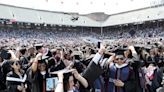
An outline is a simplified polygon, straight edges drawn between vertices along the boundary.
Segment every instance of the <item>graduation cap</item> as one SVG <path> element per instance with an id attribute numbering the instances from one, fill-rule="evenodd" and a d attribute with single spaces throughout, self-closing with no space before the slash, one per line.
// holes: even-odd
<path id="1" fill-rule="evenodd" d="M 141 52 L 144 48 L 146 46 L 141 44 L 139 45 L 134 45 L 134 47 L 136 51 L 138 54 L 141 53 Z"/>
<path id="2" fill-rule="evenodd" d="M 155 62 L 153 58 L 149 56 L 148 56 L 146 60 L 146 63 L 151 64 L 155 64 Z"/>
<path id="3" fill-rule="evenodd" d="M 158 47 L 163 47 L 163 43 L 161 42 L 156 43 L 158 44 Z"/>
<path id="4" fill-rule="evenodd" d="M 13 63 L 20 64 L 20 61 L 18 60 L 14 61 L 12 60 L 8 62 L 11 66 L 12 65 L 15 64 Z"/>
<path id="5" fill-rule="evenodd" d="M 38 50 L 42 48 L 43 46 L 43 44 L 36 44 L 35 46 L 36 50 Z"/>
<path id="6" fill-rule="evenodd" d="M 148 46 L 144 47 L 144 49 L 148 52 L 154 47 L 151 46 Z"/>
<path id="7" fill-rule="evenodd" d="M 11 54 L 7 51 L 9 50 L 2 50 L 0 54 L 0 58 L 1 57 L 4 59 L 10 59 L 11 58 Z"/>
<path id="8" fill-rule="evenodd" d="M 106 48 L 108 52 L 109 51 L 110 51 L 114 48 L 111 46 L 109 46 Z"/>
<path id="9" fill-rule="evenodd" d="M 96 52 L 96 49 L 91 49 L 90 53 L 92 54 L 96 54 L 97 50 Z"/>
<path id="10" fill-rule="evenodd" d="M 123 45 L 122 48 L 127 49 L 129 47 L 127 45 Z"/>
<path id="11" fill-rule="evenodd" d="M 56 49 L 57 50 L 61 50 L 62 49 L 61 46 L 57 46 Z"/>
<path id="12" fill-rule="evenodd" d="M 116 50 L 112 52 L 115 53 L 117 55 L 124 55 L 124 51 L 128 50 L 127 49 L 119 48 L 120 49 L 116 49 Z"/>
<path id="13" fill-rule="evenodd" d="M 150 45 L 150 42 L 147 42 L 148 45 Z"/>
<path id="14" fill-rule="evenodd" d="M 78 51 L 73 51 L 72 55 L 70 56 L 80 55 L 82 54 Z"/>
<path id="15" fill-rule="evenodd" d="M 25 47 L 23 47 L 19 49 L 19 52 L 24 55 L 26 51 L 27 51 Z"/>
<path id="16" fill-rule="evenodd" d="M 75 57 L 75 59 L 79 60 L 81 55 L 81 52 L 77 51 L 72 51 L 74 52 L 70 55 L 73 56 Z"/>
<path id="17" fill-rule="evenodd" d="M 114 44 L 114 48 L 117 48 L 119 46 L 115 45 Z"/>
<path id="18" fill-rule="evenodd" d="M 38 63 L 46 63 L 47 65 L 48 61 L 48 58 L 50 57 L 46 56 L 42 56 L 38 61 Z"/>
<path id="19" fill-rule="evenodd" d="M 134 46 L 135 50 L 136 49 L 145 47 L 145 45 L 139 44 L 135 45 Z"/>
<path id="20" fill-rule="evenodd" d="M 153 62 L 153 59 L 149 56 L 147 59 L 148 62 Z"/>

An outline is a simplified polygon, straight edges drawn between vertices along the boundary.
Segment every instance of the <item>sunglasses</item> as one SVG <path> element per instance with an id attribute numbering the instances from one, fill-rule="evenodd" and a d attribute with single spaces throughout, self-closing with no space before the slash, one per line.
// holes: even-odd
<path id="1" fill-rule="evenodd" d="M 116 60 L 124 60 L 124 58 L 116 58 Z"/>
<path id="2" fill-rule="evenodd" d="M 21 65 L 17 62 L 15 62 L 11 65 L 14 65 L 15 63 L 16 66 Z"/>
<path id="3" fill-rule="evenodd" d="M 39 64 L 38 67 L 45 67 L 47 66 L 43 64 Z"/>

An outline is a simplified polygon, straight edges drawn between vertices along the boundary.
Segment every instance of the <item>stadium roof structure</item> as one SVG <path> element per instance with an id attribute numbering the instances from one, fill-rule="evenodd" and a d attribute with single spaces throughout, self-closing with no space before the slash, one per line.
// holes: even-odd
<path id="1" fill-rule="evenodd" d="M 22 7 L 35 9 L 40 10 L 53 11 L 58 12 L 73 13 L 77 13 L 81 15 L 93 13 L 102 12 L 109 15 L 114 14 L 120 13 L 143 8 L 159 5 L 163 4 L 164 2 L 163 0 L 0 0 L 0 3 L 3 4 L 12 5 Z"/>
<path id="2" fill-rule="evenodd" d="M 0 0 L 0 18 L 7 19 L 11 19 L 15 21 L 21 22 L 38 23 L 52 24 L 59 25 L 64 25 L 81 26 L 100 27 L 118 25 L 132 23 L 147 21 L 162 19 L 164 19 L 164 11 L 163 13 L 164 7 L 164 0 Z"/>

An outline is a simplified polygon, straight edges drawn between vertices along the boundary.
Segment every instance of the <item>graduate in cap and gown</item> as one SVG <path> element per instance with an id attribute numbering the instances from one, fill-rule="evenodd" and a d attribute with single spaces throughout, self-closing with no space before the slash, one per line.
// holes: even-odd
<path id="1" fill-rule="evenodd" d="M 135 90 L 134 92 L 144 92 L 145 90 L 145 80 L 146 82 L 144 75 L 144 71 L 142 69 L 143 64 L 144 66 L 144 61 L 139 58 L 143 58 L 141 57 L 142 49 L 143 51 L 142 45 L 138 45 L 138 46 L 136 45 L 134 46 L 128 46 L 128 48 L 125 52 L 125 54 L 124 52 L 126 59 L 127 57 L 127 64 L 128 62 L 131 67 L 132 67 L 135 74 L 135 78 L 136 84 L 135 82 L 135 87 L 134 91 Z"/>
<path id="2" fill-rule="evenodd" d="M 162 84 L 162 79 L 163 73 L 162 72 L 157 65 L 155 61 L 151 58 L 147 58 L 146 61 L 147 65 L 144 67 L 143 67 L 145 75 L 146 83 L 146 91 L 144 92 L 156 92 L 156 91 L 159 87 L 163 87 L 162 86 L 161 82 Z"/>
<path id="3" fill-rule="evenodd" d="M 89 85 L 88 89 L 92 90 L 90 91 L 93 92 L 105 92 L 105 89 L 103 83 L 104 85 L 103 79 L 101 75 L 103 74 L 104 70 L 104 65 L 106 65 L 107 60 L 108 62 L 109 56 L 108 58 L 104 58 L 104 54 L 106 50 L 105 45 L 103 44 L 101 44 L 100 48 L 96 54 L 94 56 L 87 67 L 82 74 L 82 75 L 87 81 Z M 91 92 L 89 91 L 82 91 L 85 92 Z"/>
<path id="4" fill-rule="evenodd" d="M 52 51 L 52 56 L 51 60 L 50 60 L 48 65 L 49 67 L 51 72 L 52 72 L 64 69 L 66 66 L 66 65 L 63 60 L 63 49 L 62 49 L 58 47 L 57 48 L 52 50 L 51 53 Z"/>
<path id="5" fill-rule="evenodd" d="M 135 78 L 133 69 L 127 64 L 129 63 L 126 63 L 127 58 L 125 58 L 124 53 L 125 50 L 121 49 L 118 49 L 114 51 L 115 55 L 111 56 L 108 62 L 109 66 L 108 67 L 109 69 L 108 70 L 109 74 L 107 86 L 107 91 L 105 92 L 134 92 L 135 90 L 134 91 L 135 87 L 134 85 L 135 83 Z"/>
<path id="6" fill-rule="evenodd" d="M 77 85 L 77 82 L 75 82 L 75 79 L 82 85 L 86 88 L 87 86 L 88 88 L 88 83 L 86 79 L 79 74 L 76 69 L 67 70 L 63 69 L 64 70 L 56 71 L 58 76 L 58 82 L 55 89 L 55 92 L 82 92 L 79 88 L 80 85 Z M 84 92 L 86 92 L 85 90 Z"/>
<path id="7" fill-rule="evenodd" d="M 47 91 L 46 90 L 46 79 L 52 76 L 49 74 L 47 64 L 48 60 L 46 56 L 42 56 L 44 55 L 42 53 L 38 53 L 35 58 L 32 65 L 28 70 L 27 72 L 28 74 L 28 78 L 32 85 L 32 92 L 49 92 Z"/>
<path id="8" fill-rule="evenodd" d="M 26 71 L 29 67 L 30 65 L 29 60 L 27 55 L 27 51 L 25 47 L 23 47 L 18 50 L 20 65 L 21 63 L 21 68 Z"/>
<path id="9" fill-rule="evenodd" d="M 1 83 L 0 88 L 0 92 L 4 90 L 6 86 L 4 82 L 3 73 L 1 69 L 3 69 L 1 67 L 3 66 L 1 66 L 3 62 L 3 59 L 0 55 L 0 85 Z"/>
<path id="10" fill-rule="evenodd" d="M 9 63 L 12 63 L 10 64 L 12 68 L 12 71 L 7 74 L 6 80 L 7 92 L 31 92 L 29 89 L 29 87 L 27 83 L 27 75 L 23 72 L 25 71 L 21 70 L 21 67 L 19 63 L 17 62 L 19 61 L 14 61 Z"/>
<path id="11" fill-rule="evenodd" d="M 48 56 L 48 58 L 52 57 L 52 55 L 51 51 L 47 48 L 43 47 L 43 44 L 37 44 L 36 43 L 35 48 L 37 51 L 37 53 L 42 53 L 43 56 Z"/>
<path id="12" fill-rule="evenodd" d="M 2 77 L 2 79 L 1 79 L 3 83 L 6 83 L 6 77 L 8 73 L 12 70 L 12 68 L 10 64 L 11 63 L 16 60 L 18 60 L 18 57 L 17 59 L 13 51 L 11 50 L 7 50 L 3 49 L 1 52 L 0 56 L 3 58 L 3 61 L 1 65 L 1 70 L 3 74 Z M 6 86 L 4 85 L 3 89 L 6 89 Z M 2 83 L 1 85 L 3 85 Z"/>

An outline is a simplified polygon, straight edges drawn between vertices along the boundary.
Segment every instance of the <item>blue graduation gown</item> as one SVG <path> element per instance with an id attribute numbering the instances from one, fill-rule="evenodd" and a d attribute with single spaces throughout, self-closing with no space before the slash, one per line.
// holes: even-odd
<path id="1" fill-rule="evenodd" d="M 109 72 L 108 70 L 109 74 L 109 79 L 107 88 L 107 92 L 130 92 L 132 88 L 135 88 L 131 85 L 133 85 L 134 81 L 135 80 L 133 76 L 135 75 L 133 73 L 132 75 L 132 70 L 127 64 L 123 64 L 120 68 L 119 66 L 118 68 L 116 64 L 111 64 L 109 67 Z M 124 87 L 118 87 L 114 85 L 113 81 L 114 79 L 118 79 L 122 81 L 123 83 L 124 81 Z"/>

